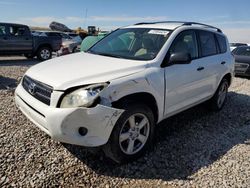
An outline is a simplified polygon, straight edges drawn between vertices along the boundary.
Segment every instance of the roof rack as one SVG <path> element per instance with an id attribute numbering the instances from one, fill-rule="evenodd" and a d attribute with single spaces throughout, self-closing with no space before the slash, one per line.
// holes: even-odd
<path id="1" fill-rule="evenodd" d="M 222 30 L 216 27 L 209 25 L 201 23 L 196 22 L 192 22 L 178 21 L 161 21 L 159 22 L 143 22 L 134 24 L 134 25 L 138 25 L 151 24 L 167 23 L 179 23 L 183 25 L 181 26 L 186 26 L 190 25 L 189 26 L 193 25 L 197 25 L 204 26 L 208 28 L 216 29 L 218 32 L 222 33 Z"/>

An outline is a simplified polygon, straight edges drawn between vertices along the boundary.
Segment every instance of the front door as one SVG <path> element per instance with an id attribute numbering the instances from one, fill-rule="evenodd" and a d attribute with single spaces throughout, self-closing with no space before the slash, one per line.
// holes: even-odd
<path id="1" fill-rule="evenodd" d="M 8 41 L 9 39 L 9 44 L 8 49 L 9 47 L 10 52 L 28 52 L 28 53 L 32 52 L 32 37 L 30 33 L 28 28 L 24 26 L 19 26 L 14 25 L 9 27 L 9 34 Z"/>
<path id="2" fill-rule="evenodd" d="M 188 31 L 181 32 L 176 38 L 170 48 L 168 54 L 181 53 L 189 53 L 192 59 L 191 63 L 187 64 L 177 64 L 165 67 L 166 90 L 165 95 L 166 100 L 165 103 L 165 117 L 167 117 L 193 105 L 205 98 L 206 92 L 206 82 L 204 79 L 204 68 L 201 61 L 198 57 L 198 48 L 195 31 L 187 30 Z"/>

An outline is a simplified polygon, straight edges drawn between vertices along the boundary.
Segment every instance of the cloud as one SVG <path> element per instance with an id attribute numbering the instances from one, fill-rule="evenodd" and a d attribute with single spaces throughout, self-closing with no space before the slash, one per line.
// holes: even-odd
<path id="1" fill-rule="evenodd" d="M 242 29 L 232 28 L 234 29 L 224 29 L 223 31 L 227 36 L 230 42 L 236 42 L 249 43 L 250 45 L 250 28 Z"/>
<path id="2" fill-rule="evenodd" d="M 49 25 L 49 23 L 57 19 L 53 17 L 35 17 L 33 18 L 21 18 L 17 20 L 20 22 L 22 22 L 27 24 L 31 24 L 40 25 L 44 26 L 44 24 Z"/>
<path id="3" fill-rule="evenodd" d="M 14 22 L 23 23 L 32 26 L 48 27 L 51 22 L 54 21 L 60 22 L 69 26 L 70 27 L 75 28 L 78 26 L 96 25 L 98 27 L 103 30 L 112 30 L 127 24 L 130 24 L 138 22 L 149 22 L 167 20 L 168 18 L 164 16 L 155 16 L 157 17 L 151 16 L 142 17 L 136 16 L 137 17 L 123 15 L 125 16 L 92 16 L 87 18 L 87 19 L 80 17 L 69 16 L 62 18 L 48 16 L 42 17 L 25 18 L 21 18 Z M 250 20 L 238 20 L 234 21 L 227 21 L 209 22 L 209 24 L 218 26 L 223 29 L 224 33 L 228 36 L 230 42 L 243 42 L 250 43 Z M 243 25 L 246 28 L 242 28 Z M 1 5 L 1 0 L 0 3 Z"/>
<path id="4" fill-rule="evenodd" d="M 226 21 L 212 22 L 212 24 L 217 25 L 249 25 L 250 24 L 250 20 L 237 20 L 233 21 Z"/>
<path id="5" fill-rule="evenodd" d="M 136 17 L 124 16 L 120 16 L 116 17 L 116 16 L 111 17 L 107 16 L 106 17 L 104 16 L 105 17 L 97 16 L 93 16 L 89 18 L 89 21 L 104 21 L 108 22 L 112 21 L 119 22 L 123 22 L 140 21 L 160 21 L 165 20 L 168 18 L 164 16 L 159 16 L 155 17 L 151 16 L 141 17 Z"/>
<path id="6" fill-rule="evenodd" d="M 127 22 L 128 23 L 152 21 L 158 21 L 165 20 L 168 18 L 164 16 L 158 16 L 156 17 L 152 16 L 142 17 L 122 16 L 92 16 L 87 18 L 87 19 L 80 17 L 76 17 L 70 16 L 62 18 L 48 16 L 42 17 L 24 18 L 20 18 L 16 21 L 18 22 L 33 26 L 48 26 L 53 21 L 61 22 L 61 23 L 73 25 L 81 25 L 86 24 L 86 22 L 90 24 L 100 24 L 97 22 L 101 22 L 103 26 L 103 22 L 118 22 L 122 25 Z"/>

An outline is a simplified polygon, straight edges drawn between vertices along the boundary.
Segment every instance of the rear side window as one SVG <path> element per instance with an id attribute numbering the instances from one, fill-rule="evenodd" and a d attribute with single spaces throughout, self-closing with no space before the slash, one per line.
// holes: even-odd
<path id="1" fill-rule="evenodd" d="M 10 26 L 10 35 L 15 36 L 24 36 L 26 33 L 26 28 L 21 26 Z"/>
<path id="2" fill-rule="evenodd" d="M 227 50 L 227 45 L 225 37 L 221 35 L 216 34 L 216 37 L 218 41 L 220 50 L 221 53 L 225 53 Z"/>
<path id="3" fill-rule="evenodd" d="M 201 56 L 204 57 L 217 54 L 217 50 L 216 45 L 214 34 L 212 32 L 200 31 L 199 34 L 200 43 L 201 51 Z"/>

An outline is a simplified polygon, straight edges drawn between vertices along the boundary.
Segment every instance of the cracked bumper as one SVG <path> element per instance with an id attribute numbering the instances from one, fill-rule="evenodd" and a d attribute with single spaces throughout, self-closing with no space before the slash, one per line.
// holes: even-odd
<path id="1" fill-rule="evenodd" d="M 109 138 L 115 124 L 118 119 L 123 112 L 123 110 L 113 108 L 101 105 L 91 108 L 56 108 L 48 106 L 34 98 L 28 93 L 19 85 L 16 90 L 15 95 L 15 101 L 17 106 L 23 113 L 27 117 L 38 127 L 46 133 L 51 136 L 54 140 L 62 142 L 71 144 L 84 146 L 89 147 L 93 147 L 103 145 L 107 142 Z M 85 127 L 88 131 L 85 136 L 81 136 L 77 130 L 81 127 Z"/>

